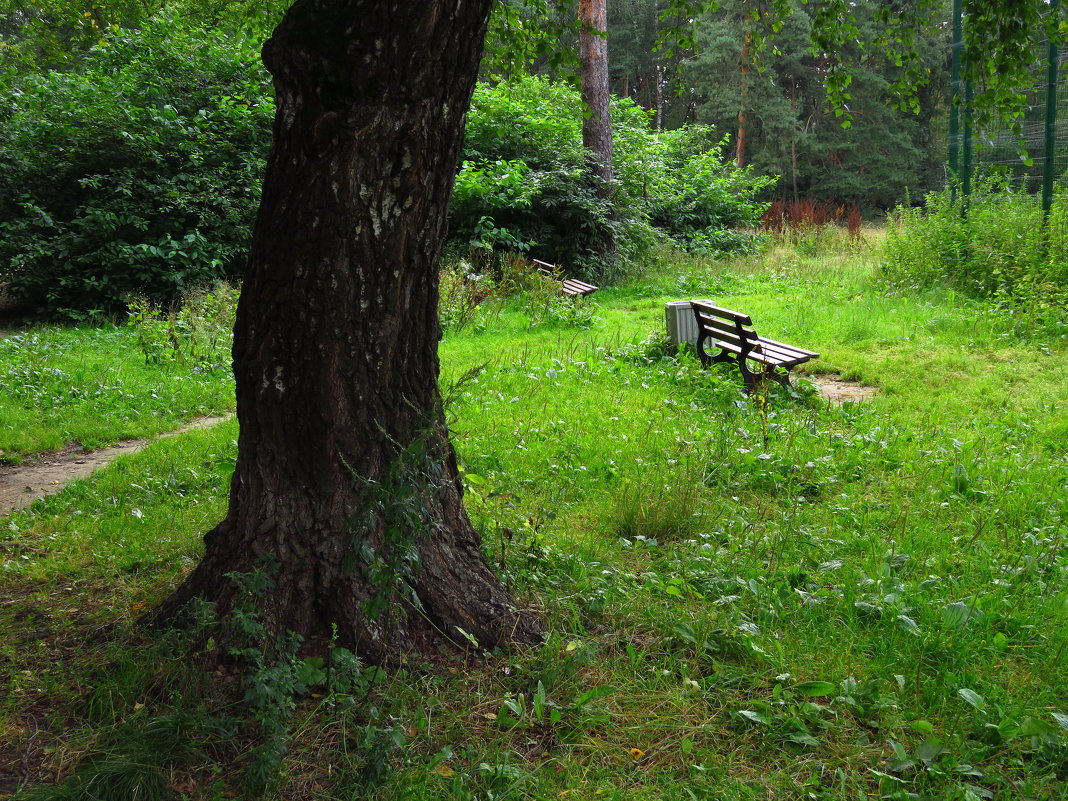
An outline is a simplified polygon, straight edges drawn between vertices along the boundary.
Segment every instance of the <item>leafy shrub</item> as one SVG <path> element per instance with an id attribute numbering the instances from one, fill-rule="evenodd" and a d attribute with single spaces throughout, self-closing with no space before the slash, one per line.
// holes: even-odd
<path id="1" fill-rule="evenodd" d="M 775 183 L 775 178 L 755 175 L 748 169 L 738 170 L 723 160 L 723 142 L 716 139 L 711 127 L 694 125 L 679 129 L 661 132 L 650 140 L 641 160 L 635 160 L 646 175 L 644 193 L 648 198 L 648 211 L 652 224 L 687 245 L 692 245 L 703 251 L 751 252 L 753 245 L 735 228 L 756 225 L 768 204 L 756 200 L 758 195 Z"/>
<path id="2" fill-rule="evenodd" d="M 209 291 L 198 290 L 190 293 L 169 308 L 164 308 L 142 297 L 129 299 L 127 324 L 136 331 L 140 350 L 149 364 L 159 364 L 169 360 L 193 365 L 203 371 L 229 372 L 231 364 L 231 353 L 239 290 L 224 282 L 220 282 Z"/>
<path id="3" fill-rule="evenodd" d="M 484 231 L 493 230 L 504 249 L 529 250 L 532 254 L 587 270 L 596 269 L 606 231 L 614 226 L 612 205 L 599 195 L 595 181 L 587 168 L 587 153 L 581 142 L 581 104 L 575 89 L 543 79 L 528 77 L 495 86 L 479 85 L 468 116 L 463 158 L 450 214 L 452 235 L 462 242 L 485 243 Z"/>
<path id="4" fill-rule="evenodd" d="M 445 331 L 459 332 L 475 320 L 484 304 L 498 297 L 496 284 L 490 276 L 484 273 L 475 272 L 473 265 L 469 262 L 463 260 L 442 265 L 439 287 L 438 318 Z"/>
<path id="5" fill-rule="evenodd" d="M 1068 194 L 1059 191 L 1048 219 L 1044 222 L 1038 198 L 1012 191 L 1005 186 L 987 182 L 965 201 L 949 189 L 927 194 L 923 208 L 900 207 L 891 215 L 886 245 L 886 277 L 893 283 L 915 287 L 945 282 L 971 293 L 1040 309 L 1063 310 L 1068 304 L 1068 260 Z"/>
<path id="6" fill-rule="evenodd" d="M 749 247 L 737 237 L 720 237 L 720 233 L 735 227 L 755 224 L 764 207 L 754 199 L 769 181 L 734 169 L 722 159 L 720 143 L 708 127 L 694 126 L 676 131 L 652 132 L 650 114 L 627 99 L 612 101 L 615 183 L 608 198 L 601 195 L 588 167 L 590 155 L 582 144 L 582 102 L 576 89 L 538 77 L 525 77 L 493 86 L 479 85 L 468 118 L 463 160 L 451 209 L 451 229 L 454 240 L 476 251 L 517 250 L 588 274 L 606 271 L 603 254 L 606 235 L 613 234 L 624 257 L 647 250 L 657 236 L 652 226 L 684 242 L 700 241 L 707 251 L 722 243 L 728 249 Z"/>
<path id="7" fill-rule="evenodd" d="M 79 62 L 78 72 L 55 72 L 11 78 L 0 89 L 0 278 L 10 282 L 13 296 L 44 314 L 76 316 L 83 310 L 120 308 L 132 292 L 167 303 L 195 285 L 241 274 L 260 188 L 273 110 L 255 42 L 187 30 L 175 18 L 160 18 L 139 31 L 115 30 Z"/>

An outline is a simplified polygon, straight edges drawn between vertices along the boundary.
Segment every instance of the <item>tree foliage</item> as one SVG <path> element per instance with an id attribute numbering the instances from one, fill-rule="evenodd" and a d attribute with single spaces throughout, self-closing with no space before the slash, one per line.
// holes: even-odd
<path id="1" fill-rule="evenodd" d="M 201 28 L 213 31 L 234 32 L 261 39 L 279 19 L 287 4 L 286 0 L 167 0 L 160 2 L 149 0 L 0 0 L 0 61 L 9 71 L 24 72 L 71 68 L 95 46 L 104 42 L 108 33 L 113 33 L 121 28 L 137 29 L 150 24 L 153 17 L 160 14 L 180 16 L 191 31 Z"/>
<path id="2" fill-rule="evenodd" d="M 710 233 L 755 222 L 763 208 L 755 199 L 767 182 L 746 171 L 738 171 L 722 160 L 722 142 L 706 127 L 656 132 L 650 125 L 652 113 L 628 100 L 613 100 L 612 116 L 615 145 L 615 190 L 610 199 L 600 196 L 586 167 L 587 155 L 582 143 L 581 105 L 577 91 L 566 84 L 528 76 L 496 87 L 482 84 L 475 93 L 468 119 L 464 153 L 451 211 L 452 235 L 463 246 L 468 242 L 532 252 L 536 256 L 594 272 L 602 266 L 598 259 L 604 226 L 613 226 L 624 253 L 638 252 L 654 233 L 650 225 L 686 244 L 700 234 L 702 241 L 727 241 Z"/>
<path id="3" fill-rule="evenodd" d="M 839 53 L 838 61 L 850 74 L 849 103 L 850 127 L 843 127 L 828 94 L 826 58 L 810 51 L 814 21 L 803 4 L 796 3 L 775 36 L 774 45 L 760 56 L 759 69 L 751 70 L 744 93 L 739 64 L 746 34 L 752 29 L 742 12 L 751 5 L 749 0 L 725 0 L 718 11 L 703 18 L 697 39 L 698 52 L 690 64 L 689 74 L 698 94 L 697 117 L 728 131 L 734 131 L 743 92 L 748 110 L 748 159 L 760 173 L 782 175 L 779 193 L 891 209 L 909 190 L 922 192 L 940 181 L 939 165 L 944 156 L 944 145 L 937 129 L 943 119 L 937 110 L 945 107 L 946 81 L 919 90 L 916 97 L 924 113 L 920 116 L 895 107 L 893 86 L 901 69 L 880 51 L 853 42 Z M 862 38 L 871 41 L 886 33 L 879 23 L 876 2 L 855 3 L 853 13 Z M 921 36 L 916 43 L 923 70 L 935 72 L 944 56 L 942 36 Z"/>
<path id="4" fill-rule="evenodd" d="M 138 31 L 113 31 L 84 55 L 79 70 L 10 77 L 0 93 L 0 269 L 15 295 L 36 310 L 51 314 L 83 309 L 114 309 L 133 291 L 165 302 L 200 281 L 239 275 L 243 267 L 251 222 L 257 204 L 273 109 L 255 41 L 193 32 L 179 18 L 170 16 L 154 20 Z"/>

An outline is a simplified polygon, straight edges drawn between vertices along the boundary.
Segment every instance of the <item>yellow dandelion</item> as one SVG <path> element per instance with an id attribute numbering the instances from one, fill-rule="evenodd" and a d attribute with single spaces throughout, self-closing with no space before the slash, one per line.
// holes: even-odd
<path id="1" fill-rule="evenodd" d="M 640 760 L 644 755 L 644 751 L 638 748 L 630 748 L 629 752 L 632 758 L 636 761 Z"/>

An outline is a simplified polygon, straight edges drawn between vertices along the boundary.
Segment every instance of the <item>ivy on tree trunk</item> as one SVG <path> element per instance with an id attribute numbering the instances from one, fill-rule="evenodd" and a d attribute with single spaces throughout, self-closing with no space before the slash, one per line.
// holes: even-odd
<path id="1" fill-rule="evenodd" d="M 542 634 L 536 619 L 516 606 L 485 562 L 478 534 L 465 514 L 455 453 L 448 439 L 438 386 L 438 265 L 449 199 L 491 0 L 296 0 L 262 50 L 275 82 L 277 108 L 273 142 L 235 328 L 234 363 L 240 436 L 227 517 L 205 536 L 206 553 L 197 567 L 155 613 L 157 621 L 175 617 L 194 597 L 212 602 L 223 621 L 245 600 L 229 574 L 250 572 L 265 563 L 273 566 L 272 590 L 256 603 L 263 623 L 273 633 L 326 634 L 336 625 L 339 638 L 370 662 L 391 661 L 410 651 L 427 652 L 445 638 L 491 647 L 506 641 L 535 642 Z"/>

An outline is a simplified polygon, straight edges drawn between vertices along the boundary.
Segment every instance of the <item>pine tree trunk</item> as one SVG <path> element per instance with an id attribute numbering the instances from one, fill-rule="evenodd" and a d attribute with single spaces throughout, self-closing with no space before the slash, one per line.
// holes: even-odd
<path id="1" fill-rule="evenodd" d="M 606 0 L 579 0 L 579 51 L 582 100 L 589 110 L 583 125 L 583 144 L 591 152 L 590 169 L 598 183 L 597 190 L 600 197 L 610 199 L 613 192 L 613 146 L 609 99 L 610 91 L 607 45 L 607 11 Z M 602 249 L 606 255 L 615 254 L 617 248 L 612 228 L 606 225 L 601 231 Z"/>
<path id="2" fill-rule="evenodd" d="M 794 203 L 799 203 L 798 178 L 797 141 L 798 133 L 795 129 L 791 135 L 790 151 L 791 171 Z M 797 109 L 797 85 L 796 80 L 791 80 L 791 117 L 796 127 Z"/>
<path id="3" fill-rule="evenodd" d="M 606 31 L 607 27 L 607 11 L 606 0 L 579 0 L 579 51 L 582 99 L 588 108 L 588 113 L 583 126 L 583 143 L 594 155 L 593 170 L 606 184 L 612 180 L 613 174 L 612 164 L 613 148 L 609 103 L 610 87 Z"/>
<path id="4" fill-rule="evenodd" d="M 263 58 L 275 81 L 277 109 L 274 136 L 235 329 L 234 360 L 240 437 L 227 517 L 205 537 L 204 559 L 156 613 L 158 621 L 175 617 L 193 597 L 212 601 L 225 621 L 242 595 L 227 574 L 249 572 L 265 562 L 276 564 L 272 588 L 257 609 L 269 630 L 311 636 L 338 627 L 339 637 L 369 661 L 388 662 L 410 651 L 426 651 L 445 637 L 462 642 L 465 631 L 487 648 L 507 640 L 534 641 L 541 634 L 536 620 L 517 609 L 484 560 L 478 536 L 464 511 L 455 456 L 446 434 L 438 386 L 438 262 L 465 116 L 475 81 L 490 0 L 297 0 L 264 47 Z"/>
<path id="5" fill-rule="evenodd" d="M 752 32 L 746 32 L 740 59 L 740 103 L 738 117 L 738 127 L 736 143 L 736 165 L 740 170 L 746 166 L 746 144 L 748 122 L 747 118 L 748 88 L 748 80 L 750 68 L 750 49 L 752 38 Z"/>

